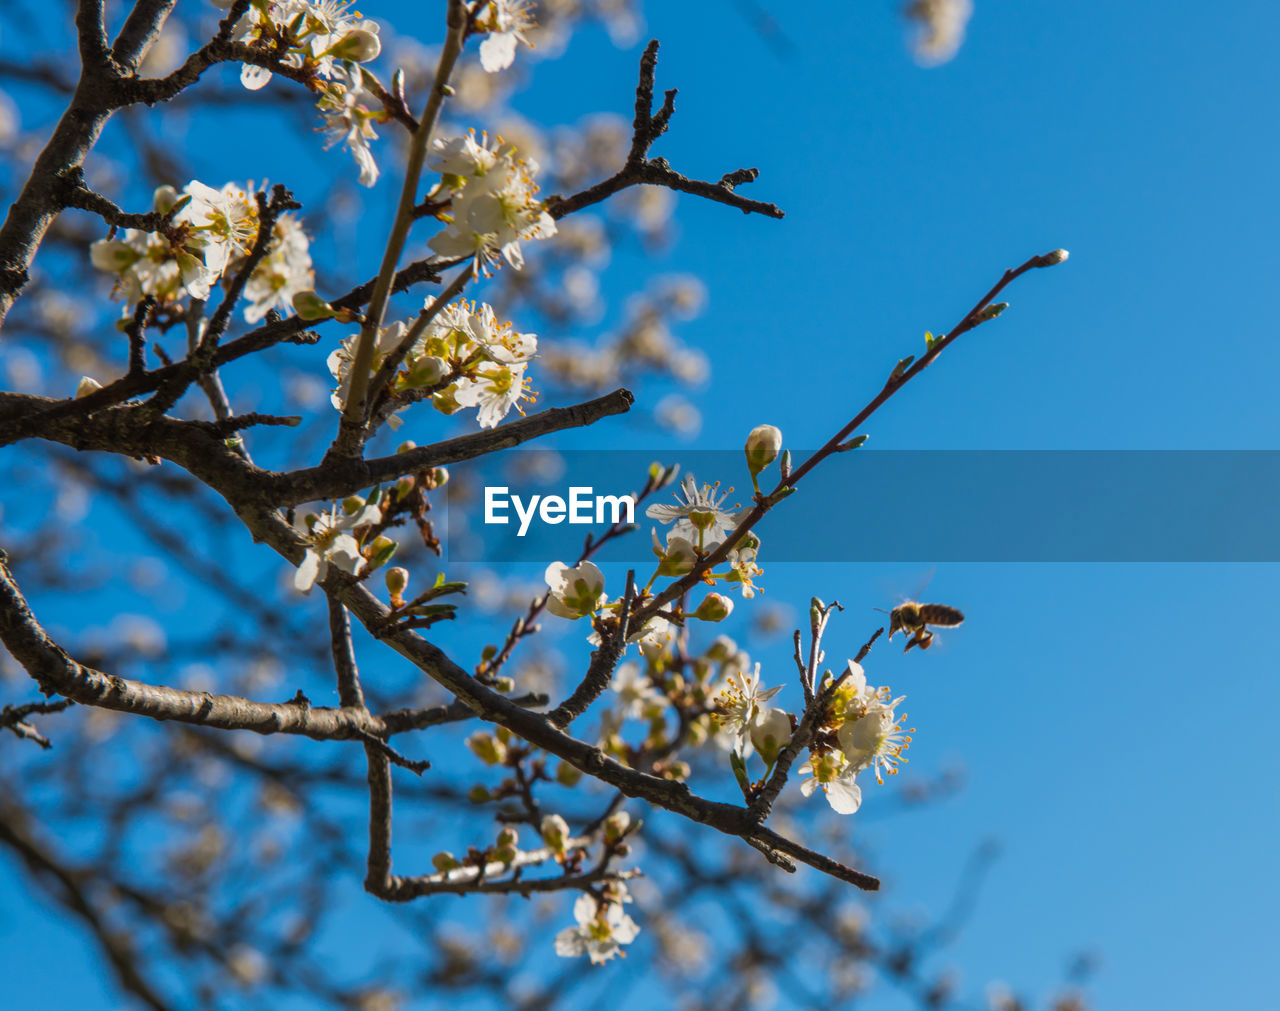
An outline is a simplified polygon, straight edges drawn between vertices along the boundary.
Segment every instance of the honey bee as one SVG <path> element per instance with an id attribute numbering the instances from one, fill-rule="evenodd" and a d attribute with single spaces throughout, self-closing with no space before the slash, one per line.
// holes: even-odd
<path id="1" fill-rule="evenodd" d="M 964 616 L 957 608 L 946 605 L 906 601 L 885 614 L 890 613 L 889 641 L 900 630 L 909 635 L 904 653 L 917 646 L 922 649 L 928 649 L 932 642 L 933 634 L 926 626 L 953 627 L 963 624 Z"/>

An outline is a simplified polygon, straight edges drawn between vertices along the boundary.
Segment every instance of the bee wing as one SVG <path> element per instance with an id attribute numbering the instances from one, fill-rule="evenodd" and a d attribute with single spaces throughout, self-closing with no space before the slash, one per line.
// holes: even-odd
<path id="1" fill-rule="evenodd" d="M 916 577 L 916 588 L 914 594 L 902 599 L 907 600 L 918 600 L 922 599 L 924 592 L 932 581 L 937 571 L 937 567 L 933 566 L 921 574 Z"/>

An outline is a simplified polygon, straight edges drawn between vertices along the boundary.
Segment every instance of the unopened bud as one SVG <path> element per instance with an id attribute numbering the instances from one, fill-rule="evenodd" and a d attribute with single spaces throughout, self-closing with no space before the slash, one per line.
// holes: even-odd
<path id="1" fill-rule="evenodd" d="M 419 388 L 435 386 L 448 374 L 448 365 L 440 358 L 429 355 L 425 355 L 411 364 L 408 372 L 407 385 L 413 388 Z"/>
<path id="2" fill-rule="evenodd" d="M 377 569 L 386 563 L 394 554 L 398 546 L 394 540 L 381 534 L 371 544 L 368 557 L 370 571 Z"/>
<path id="3" fill-rule="evenodd" d="M 494 736 L 481 731 L 473 734 L 467 738 L 466 742 L 471 751 L 484 763 L 490 765 L 498 765 L 504 763 L 506 756 L 506 748 Z"/>
<path id="4" fill-rule="evenodd" d="M 703 621 L 716 622 L 722 621 L 732 613 L 734 604 L 731 599 L 719 593 L 709 593 L 699 605 L 693 616 Z"/>
<path id="5" fill-rule="evenodd" d="M 462 866 L 459 860 L 451 853 L 447 851 L 442 851 L 435 854 L 431 859 L 433 867 L 440 873 L 444 873 Z"/>
<path id="6" fill-rule="evenodd" d="M 445 467 L 436 467 L 426 472 L 424 484 L 428 490 L 434 490 L 444 486 L 449 481 L 449 473 Z"/>
<path id="7" fill-rule="evenodd" d="M 308 290 L 296 293 L 292 296 L 291 303 L 296 314 L 305 321 L 317 321 L 332 318 L 339 314 L 313 290 Z"/>
<path id="8" fill-rule="evenodd" d="M 791 720 L 787 712 L 780 708 L 772 708 L 758 716 L 750 731 L 751 741 L 763 760 L 768 764 L 772 764 L 791 736 L 792 730 Z"/>
<path id="9" fill-rule="evenodd" d="M 93 265 L 99 269 L 113 273 L 121 274 L 140 259 L 140 255 L 130 244 L 117 240 L 104 239 L 92 243 L 90 249 L 90 258 Z"/>
<path id="10" fill-rule="evenodd" d="M 777 427 L 770 425 L 760 425 L 752 430 L 746 442 L 745 449 L 749 470 L 753 477 L 757 475 L 778 457 L 782 444 L 782 434 Z"/>
<path id="11" fill-rule="evenodd" d="M 625 811 L 618 811 L 607 819 L 604 826 L 604 838 L 607 843 L 613 843 L 622 838 L 630 827 L 632 817 Z"/>
<path id="12" fill-rule="evenodd" d="M 697 561 L 697 555 L 692 545 L 683 538 L 669 536 L 665 549 L 658 540 L 656 530 L 652 530 L 653 552 L 659 557 L 659 566 L 658 575 L 663 576 L 680 576 L 692 571 Z"/>
<path id="13" fill-rule="evenodd" d="M 554 851 L 558 853 L 564 852 L 569 833 L 569 828 L 565 820 L 560 815 L 552 814 L 544 817 L 540 826 L 540 833 L 544 842 Z"/>
<path id="14" fill-rule="evenodd" d="M 337 58 L 359 63 L 367 62 L 376 58 L 381 50 L 381 44 L 377 33 L 366 28 L 357 28 L 346 33 L 328 50 L 328 54 Z"/>
<path id="15" fill-rule="evenodd" d="M 1049 266 L 1058 264 L 1066 261 L 1069 257 L 1069 252 L 1065 249 L 1059 248 L 1041 256 L 1042 266 Z"/>
<path id="16" fill-rule="evenodd" d="M 412 441 L 405 441 L 398 446 L 396 450 L 397 454 L 405 453 L 417 448 L 417 444 Z"/>
<path id="17" fill-rule="evenodd" d="M 76 388 L 75 397 L 78 399 L 86 396 L 98 390 L 102 389 L 102 385 L 90 376 L 82 376 Z"/>
<path id="18" fill-rule="evenodd" d="M 1009 302 L 1000 302 L 989 305 L 982 310 L 978 317 L 978 322 L 984 322 L 994 319 L 1003 313 L 1009 306 Z"/>
<path id="19" fill-rule="evenodd" d="M 384 577 L 385 585 L 390 593 L 393 603 L 402 599 L 402 595 L 407 587 L 409 580 L 409 571 L 402 567 L 394 567 L 386 571 Z"/>

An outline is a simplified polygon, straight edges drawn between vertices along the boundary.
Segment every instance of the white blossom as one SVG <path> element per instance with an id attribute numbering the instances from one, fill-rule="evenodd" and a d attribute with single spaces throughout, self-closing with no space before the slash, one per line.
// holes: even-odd
<path id="1" fill-rule="evenodd" d="M 551 563 L 545 571 L 545 580 L 549 588 L 547 608 L 552 614 L 574 620 L 599 610 L 608 599 L 604 591 L 604 575 L 594 563 L 584 560 L 573 568 L 558 561 Z"/>
<path id="2" fill-rule="evenodd" d="M 624 913 L 620 902 L 603 902 L 590 893 L 585 893 L 575 901 L 574 916 L 578 926 L 564 929 L 555 938 L 555 952 L 562 957 L 579 957 L 585 953 L 593 964 L 601 964 L 622 953 L 621 946 L 634 940 L 639 931 L 638 925 Z"/>
<path id="3" fill-rule="evenodd" d="M 737 525 L 739 515 L 722 507 L 728 492 L 715 495 L 719 484 L 698 486 L 692 475 L 687 475 L 676 494 L 677 505 L 654 504 L 648 507 L 646 515 L 663 523 L 675 523 L 671 534 L 681 537 L 705 551 L 721 543 L 727 533 Z"/>
<path id="4" fill-rule="evenodd" d="M 381 510 L 375 505 L 361 504 L 350 513 L 335 506 L 329 512 L 316 515 L 299 515 L 294 522 L 295 531 L 307 541 L 306 554 L 295 575 L 294 582 L 295 588 L 304 593 L 309 592 L 315 582 L 324 578 L 330 564 L 352 575 L 360 575 L 366 561 L 361 553 L 359 541 L 350 532 L 362 526 L 379 522 L 381 518 Z"/>
<path id="5" fill-rule="evenodd" d="M 371 123 L 381 115 L 373 112 L 361 102 L 365 94 L 363 87 L 363 74 L 359 67 L 352 65 L 349 70 L 335 69 L 332 80 L 321 88 L 317 108 L 324 120 L 323 130 L 326 136 L 325 150 L 341 143 L 352 155 L 360 171 L 358 180 L 361 185 L 368 187 L 374 185 L 380 173 L 369 144 L 370 140 L 378 138 Z"/>
<path id="6" fill-rule="evenodd" d="M 810 796 L 819 785 L 833 810 L 840 814 L 854 814 L 861 805 L 862 795 L 861 789 L 855 780 L 856 772 L 847 761 L 843 754 L 837 751 L 830 751 L 818 756 L 814 756 L 797 771 L 802 775 L 808 775 L 812 777 L 801 782 L 801 791 L 804 796 Z"/>
<path id="7" fill-rule="evenodd" d="M 273 308 L 288 310 L 295 295 L 310 290 L 314 284 L 314 274 L 309 249 L 309 240 L 297 219 L 288 213 L 281 215 L 276 221 L 271 242 L 266 255 L 251 274 L 244 291 L 246 303 L 244 315 L 247 322 L 254 323 L 259 321 Z"/>
<path id="8" fill-rule="evenodd" d="M 486 72 L 493 73 L 506 68 L 512 64 L 518 43 L 533 45 L 523 33 L 527 29 L 535 27 L 532 0 L 488 0 L 476 22 L 477 30 L 490 33 L 480 47 L 481 65 Z"/>
<path id="9" fill-rule="evenodd" d="M 728 732 L 736 736 L 739 749 L 743 748 L 749 739 L 752 726 L 763 709 L 763 705 L 780 691 L 780 686 L 768 689 L 761 688 L 760 665 L 757 661 L 750 675 L 743 670 L 732 671 L 728 676 L 726 685 L 719 694 L 717 710 L 715 716 L 718 723 Z"/>
<path id="10" fill-rule="evenodd" d="M 620 665 L 615 672 L 611 684 L 612 690 L 618 695 L 624 716 L 631 719 L 643 719 L 650 710 L 665 708 L 667 700 L 655 687 L 653 683 L 636 662 L 627 662 Z"/>
<path id="11" fill-rule="evenodd" d="M 474 257 L 475 272 L 488 272 L 501 256 L 516 269 L 523 267 L 522 241 L 555 235 L 557 225 L 536 197 L 539 188 L 534 181 L 539 166 L 533 158 L 518 158 L 515 147 L 496 136 L 491 142 L 487 132 L 477 141 L 473 130 L 464 137 L 435 139 L 428 165 L 442 174 L 450 199 L 447 228 L 428 241 L 429 247 L 442 257 Z"/>

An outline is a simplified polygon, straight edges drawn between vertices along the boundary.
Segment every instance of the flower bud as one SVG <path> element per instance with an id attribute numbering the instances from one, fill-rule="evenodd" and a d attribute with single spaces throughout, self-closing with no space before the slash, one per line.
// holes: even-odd
<path id="1" fill-rule="evenodd" d="M 93 265 L 99 269 L 112 273 L 121 274 L 139 260 L 141 255 L 130 245 L 122 241 L 104 239 L 93 242 L 90 247 L 90 258 Z"/>
<path id="2" fill-rule="evenodd" d="M 1066 261 L 1069 257 L 1069 252 L 1065 249 L 1060 248 L 1043 255 L 1042 258 L 1045 266 L 1055 265 Z"/>
<path id="3" fill-rule="evenodd" d="M 547 846 L 557 853 L 563 853 L 569 836 L 569 828 L 565 820 L 557 814 L 552 814 L 544 817 L 540 826 L 540 833 Z"/>
<path id="4" fill-rule="evenodd" d="M 607 843 L 614 843 L 623 837 L 631 825 L 631 816 L 625 811 L 618 811 L 607 819 L 604 826 L 604 838 Z"/>
<path id="5" fill-rule="evenodd" d="M 388 569 L 384 576 L 386 586 L 391 595 L 392 604 L 397 606 L 403 602 L 403 594 L 409 582 L 409 571 L 401 566 Z"/>
<path id="6" fill-rule="evenodd" d="M 768 764 L 772 764 L 791 736 L 792 728 L 790 717 L 785 710 L 776 707 L 758 714 L 750 730 L 751 741 L 762 758 Z"/>
<path id="7" fill-rule="evenodd" d="M 380 54 L 381 44 L 377 33 L 366 28 L 357 28 L 346 33 L 328 50 L 328 54 L 336 58 L 361 63 L 373 60 Z"/>
<path id="8" fill-rule="evenodd" d="M 405 453 L 417 448 L 417 444 L 411 440 L 407 440 L 399 445 L 396 450 L 397 454 Z"/>
<path id="9" fill-rule="evenodd" d="M 757 475 L 778 457 L 782 444 L 782 434 L 777 427 L 770 425 L 761 425 L 753 429 L 749 435 L 745 447 L 745 451 L 750 472 L 753 477 Z"/>
<path id="10" fill-rule="evenodd" d="M 294 310 L 299 317 L 305 321 L 317 321 L 332 318 L 338 314 L 332 307 L 313 290 L 297 292 L 292 296 L 291 303 Z"/>
<path id="11" fill-rule="evenodd" d="M 86 396 L 98 390 L 102 389 L 102 385 L 90 376 L 82 376 L 76 388 L 75 397 L 78 399 Z"/>
<path id="12" fill-rule="evenodd" d="M 723 620 L 731 614 L 734 606 L 731 599 L 719 593 L 709 593 L 699 605 L 693 616 L 703 621 L 716 622 Z"/>
<path id="13" fill-rule="evenodd" d="M 435 386 L 449 373 L 448 364 L 440 358 L 429 355 L 424 355 L 410 364 L 407 379 L 407 386 L 411 388 L 421 388 Z"/>
<path id="14" fill-rule="evenodd" d="M 432 856 L 431 861 L 433 866 L 439 873 L 444 873 L 462 866 L 461 864 L 453 854 L 447 851 L 442 851 Z"/>
<path id="15" fill-rule="evenodd" d="M 506 760 L 507 749 L 493 736 L 481 730 L 468 737 L 466 742 L 471 751 L 483 762 L 489 765 L 500 765 Z"/>
<path id="16" fill-rule="evenodd" d="M 435 490 L 447 484 L 449 479 L 449 473 L 445 467 L 436 467 L 426 472 L 424 484 L 427 490 Z"/>
<path id="17" fill-rule="evenodd" d="M 509 827 L 504 827 L 500 832 L 497 838 L 497 846 L 501 848 L 511 848 L 515 847 L 518 841 L 518 835 L 516 829 Z"/>
<path id="18" fill-rule="evenodd" d="M 369 571 L 372 571 L 385 564 L 395 553 L 398 547 L 397 543 L 392 539 L 384 535 L 379 535 L 371 544 L 368 553 Z"/>
<path id="19" fill-rule="evenodd" d="M 691 571 L 697 562 L 696 552 L 691 544 L 683 538 L 668 535 L 665 550 L 658 540 L 656 530 L 651 530 L 653 541 L 653 550 L 659 559 L 658 575 L 663 576 L 681 576 Z"/>
<path id="20" fill-rule="evenodd" d="M 723 663 L 736 654 L 738 650 L 737 644 L 729 637 L 721 634 L 712 644 L 705 656 L 710 660 Z"/>

